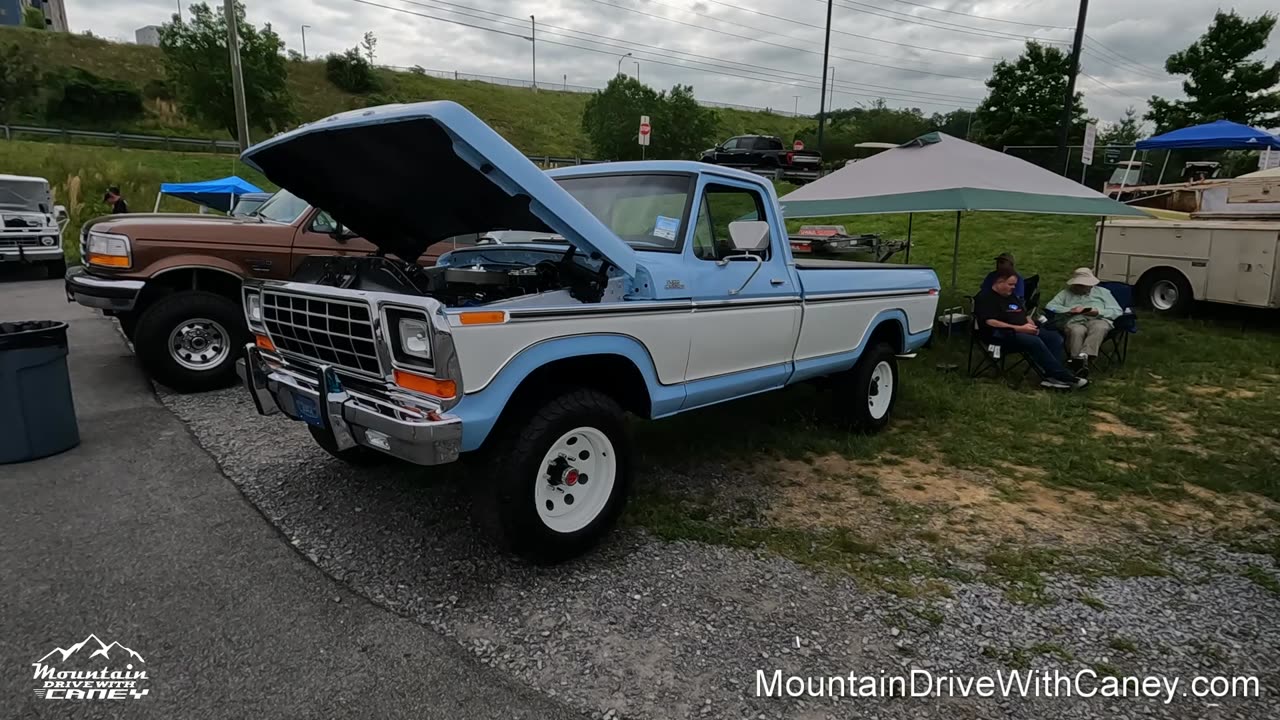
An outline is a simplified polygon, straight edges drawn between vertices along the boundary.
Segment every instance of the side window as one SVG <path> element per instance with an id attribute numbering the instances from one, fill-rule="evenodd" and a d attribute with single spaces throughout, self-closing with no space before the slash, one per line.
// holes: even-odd
<path id="1" fill-rule="evenodd" d="M 338 226 L 337 222 L 325 211 L 318 211 L 311 220 L 310 229 L 313 233 L 328 234 L 337 230 Z"/>
<path id="2" fill-rule="evenodd" d="M 707 185 L 698 206 L 698 212 L 694 228 L 694 255 L 700 259 L 714 261 L 735 254 L 729 232 L 729 222 L 740 221 L 765 220 L 764 205 L 759 193 L 747 189 L 716 185 Z M 770 252 L 767 248 L 761 257 L 766 261 L 770 258 Z"/>
<path id="3" fill-rule="evenodd" d="M 723 146 L 723 150 L 733 150 L 738 149 L 740 141 L 738 138 L 732 138 L 725 142 Z"/>

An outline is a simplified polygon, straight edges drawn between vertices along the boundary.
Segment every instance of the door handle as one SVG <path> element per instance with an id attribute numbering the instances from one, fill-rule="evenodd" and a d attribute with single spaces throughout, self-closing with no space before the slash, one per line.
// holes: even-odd
<path id="1" fill-rule="evenodd" d="M 773 286 L 780 286 L 785 283 L 785 279 L 775 278 L 770 280 L 770 284 Z"/>

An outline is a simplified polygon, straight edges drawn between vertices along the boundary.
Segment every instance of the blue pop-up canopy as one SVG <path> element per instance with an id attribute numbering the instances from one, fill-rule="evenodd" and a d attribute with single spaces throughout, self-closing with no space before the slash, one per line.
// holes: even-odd
<path id="1" fill-rule="evenodd" d="M 1265 131 L 1226 120 L 1220 120 L 1209 123 L 1180 129 L 1136 142 L 1136 150 L 1167 149 L 1253 149 L 1261 150 L 1267 148 L 1280 149 L 1280 138 Z"/>
<path id="2" fill-rule="evenodd" d="M 165 183 L 161 185 L 160 193 L 183 199 L 206 207 L 229 212 L 239 197 L 249 193 L 261 193 L 261 190 L 252 184 L 236 176 L 230 176 L 220 179 L 186 183 Z"/>

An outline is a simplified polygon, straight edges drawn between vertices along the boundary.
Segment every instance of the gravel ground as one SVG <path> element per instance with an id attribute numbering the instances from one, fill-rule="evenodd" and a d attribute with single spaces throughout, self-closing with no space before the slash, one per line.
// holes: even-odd
<path id="1" fill-rule="evenodd" d="M 548 694 L 601 718 L 1275 718 L 1280 686 L 1280 597 L 1240 575 L 1251 566 L 1276 579 L 1277 567 L 1267 556 L 1234 553 L 1209 542 L 1178 548 L 1164 559 L 1171 576 L 1086 581 L 1066 575 L 1047 578 L 1047 607 L 1011 603 L 999 587 L 949 581 L 952 597 L 929 602 L 859 588 L 851 578 L 821 575 L 768 553 L 657 540 L 636 529 L 617 533 L 597 553 L 551 570 L 531 567 L 491 550 L 470 523 L 467 467 L 427 470 L 392 464 L 372 470 L 347 467 L 317 449 L 302 424 L 257 416 L 242 390 L 188 396 L 161 395 L 251 501 L 312 562 L 375 602 L 454 638 L 481 660 Z M 1107 674 L 1181 677 L 1183 685 L 1171 703 L 1149 699 L 948 698 L 758 697 L 757 671 L 803 676 L 907 674 L 923 688 L 925 677 L 989 675 L 1026 667 L 1069 674 L 1095 667 L 1100 679 Z M 1180 697 L 1196 675 L 1256 675 L 1264 695 L 1253 700 Z"/>

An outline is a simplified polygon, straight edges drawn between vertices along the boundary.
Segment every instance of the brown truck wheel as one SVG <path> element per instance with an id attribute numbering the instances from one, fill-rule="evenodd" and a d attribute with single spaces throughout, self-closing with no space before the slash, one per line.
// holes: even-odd
<path id="1" fill-rule="evenodd" d="M 176 391 L 184 393 L 204 391 L 228 386 L 236 380 L 235 361 L 249 338 L 239 304 L 221 295 L 204 291 L 186 290 L 163 296 L 146 309 L 139 318 L 133 336 L 135 350 L 144 367 L 153 378 Z"/>

